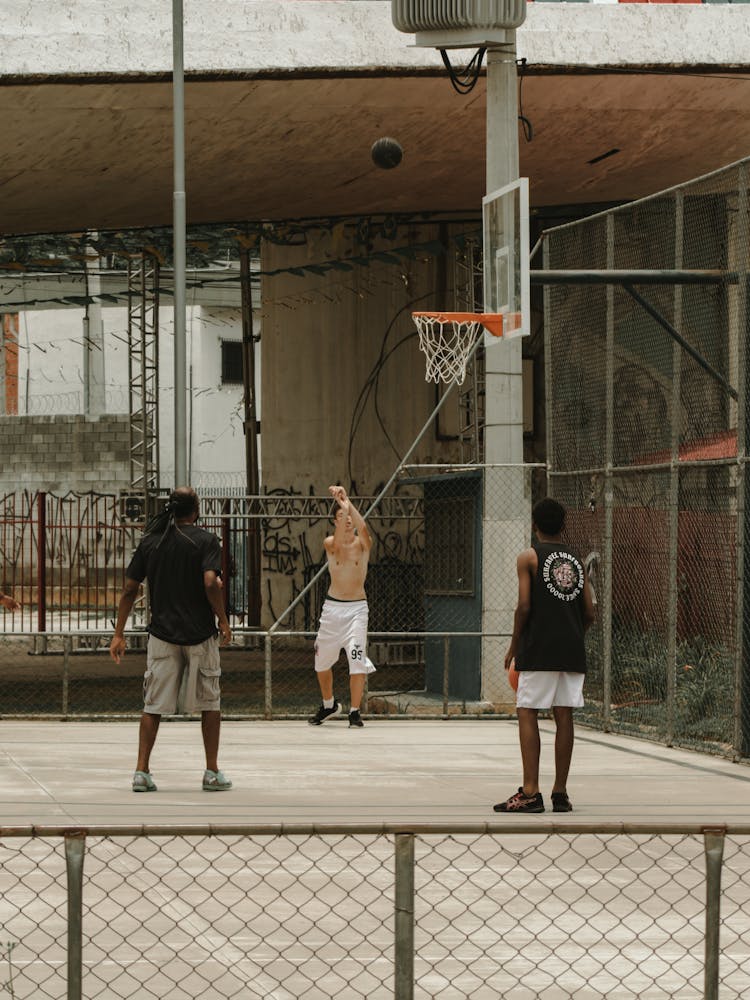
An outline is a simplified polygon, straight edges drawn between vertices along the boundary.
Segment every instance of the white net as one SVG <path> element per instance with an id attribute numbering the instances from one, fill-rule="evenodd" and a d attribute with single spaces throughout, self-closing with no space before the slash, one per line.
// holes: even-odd
<path id="1" fill-rule="evenodd" d="M 413 317 L 419 333 L 419 345 L 426 358 L 426 381 L 450 383 L 454 381 L 461 385 L 465 378 L 467 361 L 483 328 L 480 318 L 460 318 L 439 314 L 415 313 Z"/>

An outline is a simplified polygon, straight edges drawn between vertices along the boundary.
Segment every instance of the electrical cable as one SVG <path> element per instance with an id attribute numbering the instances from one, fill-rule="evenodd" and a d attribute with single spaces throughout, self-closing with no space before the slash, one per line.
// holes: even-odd
<path id="1" fill-rule="evenodd" d="M 442 48 L 439 50 L 445 67 L 448 73 L 451 84 L 456 92 L 462 95 L 470 93 L 474 88 L 479 78 L 486 49 L 482 47 L 477 50 L 470 61 L 463 70 L 458 70 L 452 65 L 446 49 Z"/>
<path id="2" fill-rule="evenodd" d="M 367 398 L 375 385 L 385 361 L 392 351 L 389 351 L 387 355 L 384 354 L 387 339 L 394 324 L 403 311 L 422 299 L 431 296 L 432 292 L 418 297 L 401 307 L 388 325 L 382 340 L 379 355 L 369 375 L 366 380 L 354 407 L 350 432 L 348 459 L 348 466 L 351 474 L 351 448 L 364 412 Z"/>
<path id="3" fill-rule="evenodd" d="M 525 138 L 527 142 L 532 142 L 534 130 L 531 122 L 524 113 L 523 108 L 523 84 L 527 62 L 526 57 L 517 60 L 518 76 L 518 102 L 519 108 L 518 119 L 522 124 Z"/>
<path id="4" fill-rule="evenodd" d="M 419 302 L 434 296 L 434 292 L 430 291 L 414 298 L 398 309 L 389 323 L 384 333 L 378 357 L 360 392 L 354 406 L 350 428 L 347 456 L 347 468 L 350 484 L 353 480 L 352 471 L 352 457 L 354 441 L 365 411 L 366 405 L 370 395 L 377 387 L 377 383 L 380 373 L 391 354 L 406 342 L 417 336 L 416 332 L 406 336 L 386 352 L 385 347 L 391 331 L 394 325 L 401 315 Z M 396 455 L 400 457 L 388 434 L 376 407 L 376 418 L 389 444 Z"/>

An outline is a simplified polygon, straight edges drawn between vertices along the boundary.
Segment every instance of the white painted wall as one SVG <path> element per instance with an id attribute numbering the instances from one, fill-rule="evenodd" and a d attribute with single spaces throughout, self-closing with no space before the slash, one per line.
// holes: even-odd
<path id="1" fill-rule="evenodd" d="M 239 309 L 198 307 L 188 315 L 189 399 L 188 406 L 190 479 L 198 487 L 244 487 L 246 480 L 243 422 L 244 414 L 242 387 L 221 382 L 221 340 L 242 342 L 241 315 Z M 256 350 L 256 415 L 260 415 L 260 352 Z M 173 447 L 170 439 L 169 453 L 165 451 L 166 442 L 162 441 L 164 468 L 173 467 Z"/>
<path id="2" fill-rule="evenodd" d="M 442 67 L 437 51 L 413 48 L 413 39 L 393 28 L 388 0 L 184 0 L 186 72 L 248 72 L 284 70 Z M 694 64 L 747 66 L 750 62 L 747 6 L 740 4 L 591 4 L 529 3 L 526 22 L 518 31 L 518 55 L 537 65 L 605 66 Z M 1 75 L 146 74 L 169 72 L 172 60 L 172 0 L 0 0 L 0 48 L 3 54 Z"/>
<path id="3" fill-rule="evenodd" d="M 20 312 L 19 317 L 19 415 L 54 415 L 79 414 L 83 412 L 83 350 L 82 329 L 84 309 L 68 308 L 53 310 Z M 126 309 L 103 309 L 103 320 L 105 335 L 105 385 L 106 413 L 128 412 L 128 384 L 126 334 Z"/>
<path id="4" fill-rule="evenodd" d="M 240 309 L 227 307 L 191 305 L 187 314 L 187 351 L 192 404 L 188 403 L 188 424 L 190 477 L 193 485 L 222 487 L 241 486 L 245 483 L 242 386 L 221 384 L 221 339 L 242 341 Z M 83 412 L 83 375 L 82 308 L 22 312 L 19 323 L 19 414 L 77 415 Z M 167 306 L 160 306 L 159 379 L 161 484 L 171 485 L 174 469 L 174 391 L 173 310 Z M 128 413 L 127 310 L 117 307 L 102 309 L 104 332 L 104 376 L 106 413 Z M 258 361 L 258 391 L 260 386 L 260 365 Z"/>

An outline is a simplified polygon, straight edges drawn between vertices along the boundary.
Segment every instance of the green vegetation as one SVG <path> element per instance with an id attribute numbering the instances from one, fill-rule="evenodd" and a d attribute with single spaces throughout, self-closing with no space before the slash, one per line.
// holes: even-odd
<path id="1" fill-rule="evenodd" d="M 733 732 L 734 666 L 731 649 L 725 644 L 700 635 L 678 641 L 673 668 L 675 681 L 674 741 L 683 745 L 712 744 L 731 745 Z M 662 740 L 667 730 L 667 657 L 668 645 L 666 636 L 653 630 L 642 630 L 633 625 L 614 625 L 612 639 L 611 718 L 613 729 Z M 586 689 L 588 704 L 580 719 L 596 726 L 603 699 L 603 676 L 601 651 L 597 645 L 589 651 L 589 672 Z"/>
<path id="2" fill-rule="evenodd" d="M 8 971 L 8 979 L 0 984 L 0 991 L 8 993 L 11 998 L 15 998 L 16 994 L 14 984 L 14 971 L 12 961 L 12 955 L 13 951 L 17 945 L 17 942 L 11 941 L 0 941 L 0 962 L 6 962 Z"/>

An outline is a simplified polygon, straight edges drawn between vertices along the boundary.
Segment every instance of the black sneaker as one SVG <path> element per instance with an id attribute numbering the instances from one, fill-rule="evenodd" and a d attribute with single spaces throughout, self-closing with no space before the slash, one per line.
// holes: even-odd
<path id="1" fill-rule="evenodd" d="M 551 796 L 553 807 L 553 812 L 569 812 L 574 810 L 566 792 L 552 792 Z"/>
<path id="2" fill-rule="evenodd" d="M 339 702 L 334 700 L 334 705 L 330 708 L 326 708 L 322 703 L 315 715 L 310 717 L 308 721 L 310 725 L 320 725 L 332 718 L 341 714 L 341 706 Z"/>
<path id="3" fill-rule="evenodd" d="M 532 796 L 526 796 L 523 792 L 523 788 L 519 787 L 518 792 L 505 801 L 497 804 L 493 806 L 493 811 L 499 812 L 543 813 L 545 810 L 542 794 L 539 792 Z"/>
<path id="4" fill-rule="evenodd" d="M 352 710 L 349 714 L 349 728 L 362 728 L 364 724 L 360 714 L 360 710 Z"/>

